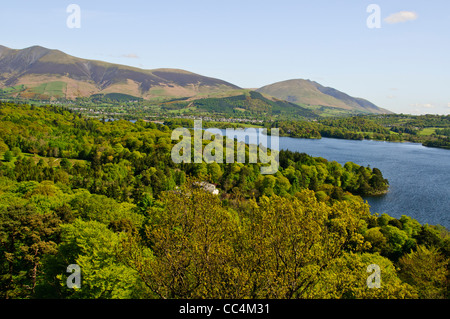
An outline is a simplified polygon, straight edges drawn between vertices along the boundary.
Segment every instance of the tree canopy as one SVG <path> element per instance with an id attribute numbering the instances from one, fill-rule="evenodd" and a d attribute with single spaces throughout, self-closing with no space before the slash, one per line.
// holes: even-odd
<path id="1" fill-rule="evenodd" d="M 260 175 L 260 163 L 174 163 L 169 155 L 174 144 L 167 126 L 152 122 L 100 121 L 84 117 L 59 107 L 20 105 L 0 103 L 0 150 L 3 160 L 0 164 L 0 297 L 5 298 L 448 298 L 449 235 L 446 228 L 421 224 L 406 215 L 398 219 L 385 215 L 374 215 L 360 196 L 387 192 L 388 184 L 381 171 L 349 162 L 344 165 L 300 153 L 280 151 L 280 167 L 274 175 Z M 366 283 L 367 266 L 377 264 L 381 270 L 381 288 L 369 288 Z M 75 264 L 81 268 L 81 288 L 67 288 L 67 266 Z M 217 196 L 204 185 L 212 185 L 220 191 Z"/>

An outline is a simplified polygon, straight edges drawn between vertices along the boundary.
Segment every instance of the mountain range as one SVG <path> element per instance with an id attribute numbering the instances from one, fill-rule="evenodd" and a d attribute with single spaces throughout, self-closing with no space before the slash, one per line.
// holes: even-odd
<path id="1" fill-rule="evenodd" d="M 117 93 L 129 95 L 147 100 L 158 99 L 184 98 L 199 99 L 216 95 L 225 97 L 239 94 L 240 87 L 229 82 L 179 69 L 154 69 L 150 70 L 100 61 L 80 58 L 69 55 L 61 51 L 35 46 L 23 49 L 11 49 L 0 45 L 0 92 L 5 96 L 33 99 L 49 100 L 54 99 L 67 99 L 72 100 L 78 97 L 88 97 L 100 94 Z M 333 88 L 325 87 L 316 82 L 300 79 L 295 79 L 271 84 L 260 88 L 255 91 L 269 97 L 287 101 L 302 106 L 319 106 L 364 113 L 391 113 L 366 100 L 352 97 Z"/>
<path id="2" fill-rule="evenodd" d="M 0 88 L 13 87 L 19 89 L 26 88 L 18 95 L 29 98 L 47 96 L 59 98 L 73 99 L 77 97 L 84 97 L 100 93 L 121 93 L 149 99 L 153 96 L 192 96 L 204 93 L 219 92 L 234 89 L 239 89 L 239 87 L 225 81 L 203 76 L 187 71 L 175 69 L 165 69 L 145 70 L 128 66 L 74 57 L 57 50 L 53 50 L 38 46 L 35 46 L 20 50 L 13 50 L 0 45 Z"/>
<path id="3" fill-rule="evenodd" d="M 326 87 L 314 81 L 299 79 L 294 79 L 292 80 L 282 81 L 262 87 L 255 91 L 294 103 L 301 104 L 340 108 L 346 110 L 374 113 L 390 113 L 390 111 L 380 108 L 374 104 L 364 99 L 352 97 L 347 94 L 330 87 Z"/>

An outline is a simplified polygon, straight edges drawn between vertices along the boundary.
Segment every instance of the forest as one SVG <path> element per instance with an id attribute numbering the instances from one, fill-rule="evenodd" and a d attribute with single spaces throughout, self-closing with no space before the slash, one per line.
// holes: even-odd
<path id="1" fill-rule="evenodd" d="M 78 98 L 74 101 L 60 100 L 52 102 L 56 105 L 64 106 L 88 116 L 100 119 L 153 120 L 171 123 L 192 121 L 193 118 L 203 118 L 210 126 L 223 128 L 258 124 L 268 128 L 278 128 L 283 136 L 306 138 L 320 138 L 324 137 L 357 140 L 367 139 L 394 142 L 407 142 L 420 143 L 425 146 L 450 149 L 450 116 L 446 115 L 375 114 L 359 113 L 337 108 L 309 105 L 299 105 L 281 100 L 267 98 L 257 92 L 249 90 L 243 90 L 236 95 L 224 97 L 206 97 L 192 100 L 188 98 L 158 99 L 148 101 L 128 95 L 115 93 L 105 94 L 97 94 L 90 97 Z M 34 105 L 45 105 L 48 101 L 32 100 Z"/>
<path id="2" fill-rule="evenodd" d="M 418 116 L 398 114 L 392 114 L 384 115 L 366 115 L 350 116 L 334 118 L 322 118 L 315 121 L 302 121 L 280 120 L 264 123 L 265 128 L 277 127 L 280 128 L 280 134 L 291 137 L 314 138 L 329 137 L 333 138 L 357 140 L 368 139 L 395 142 L 401 142 L 405 141 L 417 143 L 422 143 L 424 146 L 450 149 L 450 138 L 449 134 L 450 122 L 450 116 L 440 115 L 422 115 Z"/>
<path id="3" fill-rule="evenodd" d="M 440 225 L 423 225 L 406 215 L 397 219 L 385 214 L 373 214 L 361 196 L 379 195 L 388 191 L 389 184 L 380 170 L 349 162 L 345 165 L 300 153 L 280 150 L 279 171 L 272 175 L 260 175 L 260 164 L 174 163 L 169 155 L 176 141 L 171 140 L 171 129 L 181 123 L 163 124 L 140 120 L 135 123 L 123 120 L 109 122 L 86 117 L 60 106 L 38 106 L 0 102 L 0 257 L 0 297 L 7 299 L 40 298 L 87 299 L 206 298 L 449 298 L 449 231 Z M 367 266 L 377 264 L 381 270 L 381 288 L 367 287 Z M 69 288 L 67 266 L 77 264 L 81 270 L 81 287 Z M 218 196 L 201 185 L 214 185 L 219 191 Z"/>
<path id="4" fill-rule="evenodd" d="M 61 103 L 90 117 L 134 120 L 138 119 L 157 120 L 171 123 L 192 121 L 193 118 L 202 118 L 212 126 L 222 128 L 250 124 L 257 124 L 269 129 L 275 127 L 280 129 L 280 133 L 284 136 L 306 138 L 319 138 L 323 137 L 358 140 L 367 139 L 394 142 L 407 142 L 420 143 L 428 147 L 434 147 L 450 149 L 450 117 L 445 115 L 373 114 L 356 114 L 333 108 L 328 113 L 319 111 L 313 106 L 299 105 L 279 100 L 271 101 L 253 90 L 237 96 L 221 98 L 207 98 L 191 101 L 187 101 L 183 98 L 159 102 L 147 102 L 135 100 L 125 100 L 128 97 L 107 95 L 100 99 L 94 97 L 77 100 L 76 107 L 69 103 Z"/>

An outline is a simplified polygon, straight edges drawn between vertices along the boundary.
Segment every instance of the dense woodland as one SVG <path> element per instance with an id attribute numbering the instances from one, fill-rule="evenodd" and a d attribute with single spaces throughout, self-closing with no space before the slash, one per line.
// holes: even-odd
<path id="1" fill-rule="evenodd" d="M 316 121 L 300 121 L 280 120 L 265 123 L 265 127 L 269 128 L 274 127 L 280 128 L 280 134 L 293 137 L 312 138 L 330 137 L 334 138 L 358 140 L 369 139 L 396 142 L 408 141 L 410 142 L 421 143 L 425 146 L 450 149 L 450 138 L 449 134 L 450 126 L 450 116 L 440 115 L 427 115 L 415 116 L 399 114 L 392 114 L 388 115 L 367 115 L 351 116 L 336 118 L 323 118 Z"/>
<path id="2" fill-rule="evenodd" d="M 279 128 L 281 136 L 318 139 L 325 137 L 342 139 L 359 140 L 367 139 L 394 142 L 407 142 L 421 143 L 425 146 L 450 149 L 450 116 L 440 115 L 425 115 L 417 116 L 397 114 L 391 114 L 389 115 L 369 115 L 347 116 L 328 118 L 321 118 L 309 120 L 304 119 L 300 120 L 285 119 L 267 120 L 262 121 L 261 125 L 269 130 L 272 128 Z M 192 127 L 193 123 L 192 119 L 167 118 L 163 122 L 171 127 L 183 126 L 186 127 Z M 217 127 L 221 128 L 232 127 L 243 127 L 246 126 L 239 123 L 232 123 L 224 121 L 220 122 L 205 122 L 203 122 L 203 127 Z"/>
<path id="3" fill-rule="evenodd" d="M 425 146 L 450 149 L 450 115 L 367 114 L 330 107 L 296 104 L 281 100 L 267 98 L 257 92 L 249 90 L 242 90 L 241 94 L 225 97 L 211 97 L 192 100 L 188 98 L 158 99 L 147 101 L 125 94 L 112 93 L 104 95 L 97 94 L 90 97 L 78 98 L 74 101 L 68 101 L 64 100 L 53 102 L 70 107 L 79 112 L 94 117 L 134 120 L 139 119 L 150 119 L 169 122 L 192 122 L 193 118 L 203 118 L 210 122 L 215 127 L 225 127 L 236 126 L 240 124 L 262 125 L 267 128 L 279 127 L 283 136 L 307 138 L 317 138 L 326 137 L 357 140 L 368 139 L 395 142 L 401 142 L 405 141 L 419 143 Z M 36 100 L 31 102 L 39 105 L 46 102 Z"/>
<path id="4" fill-rule="evenodd" d="M 448 298 L 450 241 L 448 231 L 440 226 L 422 225 L 407 215 L 397 219 L 384 214 L 380 216 L 373 214 L 360 196 L 382 194 L 388 190 L 388 182 L 377 168 L 364 167 L 350 162 L 344 165 L 298 153 L 281 150 L 279 171 L 273 175 L 260 175 L 261 163 L 251 164 L 175 164 L 169 155 L 176 141 L 171 141 L 171 129 L 178 124 L 165 125 L 139 120 L 135 124 L 125 120 L 106 122 L 88 118 L 61 107 L 0 103 L 0 298 Z M 82 285 L 77 289 L 68 289 L 66 267 L 75 263 L 81 267 Z M 381 267 L 381 288 L 368 288 L 366 281 L 370 263 Z M 199 186 L 201 182 L 214 183 L 220 191 L 217 196 Z"/>

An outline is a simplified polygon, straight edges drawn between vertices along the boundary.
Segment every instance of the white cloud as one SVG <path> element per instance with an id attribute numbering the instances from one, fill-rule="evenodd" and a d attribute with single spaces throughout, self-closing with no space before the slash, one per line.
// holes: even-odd
<path id="1" fill-rule="evenodd" d="M 390 24 L 400 23 L 403 22 L 416 20 L 418 18 L 418 14 L 414 12 L 410 11 L 399 11 L 401 12 L 394 13 L 385 18 L 384 21 Z"/>
<path id="2" fill-rule="evenodd" d="M 450 101 L 448 104 L 447 102 L 447 107 L 450 108 Z"/>
<path id="3" fill-rule="evenodd" d="M 139 56 L 133 53 L 128 53 L 130 54 L 123 54 L 119 57 L 130 58 L 135 58 L 133 59 L 139 58 Z"/>

